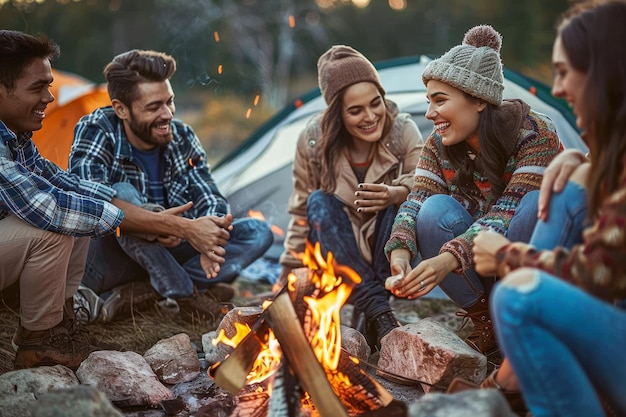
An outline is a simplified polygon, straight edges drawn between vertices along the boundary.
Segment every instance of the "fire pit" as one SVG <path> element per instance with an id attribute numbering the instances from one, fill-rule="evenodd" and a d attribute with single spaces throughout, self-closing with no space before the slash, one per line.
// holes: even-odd
<path id="1" fill-rule="evenodd" d="M 330 252 L 325 260 L 318 245 L 312 247 L 308 242 L 302 263 L 307 266 L 290 273 L 288 284 L 271 300 L 267 302 L 251 326 L 235 322 L 236 335 L 229 337 L 221 330 L 213 344 L 223 343 L 233 349 L 226 359 L 213 365 L 208 372 L 216 384 L 236 397 L 237 406 L 232 416 L 287 416 L 354 417 L 388 406 L 393 400 L 393 396 L 365 371 L 358 360 L 341 348 L 340 310 L 361 278 L 349 267 L 337 264 Z"/>

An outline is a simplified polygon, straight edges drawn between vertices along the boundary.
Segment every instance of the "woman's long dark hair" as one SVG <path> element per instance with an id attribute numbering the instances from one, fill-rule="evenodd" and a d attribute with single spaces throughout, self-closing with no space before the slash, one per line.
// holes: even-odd
<path id="1" fill-rule="evenodd" d="M 617 39 L 626 39 L 626 2 L 614 1 L 580 12 L 574 16 L 567 16 L 565 21 L 560 24 L 559 35 L 572 67 L 588 76 L 583 91 L 581 103 L 577 103 L 577 111 L 582 115 L 585 140 L 589 148 L 592 167 L 588 183 L 588 216 L 592 219 L 605 199 L 612 193 L 619 189 L 623 171 L 622 163 L 626 154 L 626 48 L 616 46 Z"/>
<path id="2" fill-rule="evenodd" d="M 326 193 L 333 193 L 336 187 L 336 179 L 338 175 L 336 171 L 337 161 L 351 138 L 343 123 L 342 114 L 343 98 L 346 89 L 344 87 L 332 100 L 325 111 L 321 121 L 321 137 L 319 140 L 319 145 L 321 150 L 320 185 L 320 189 Z M 396 116 L 391 111 L 389 106 L 385 101 L 386 113 L 385 122 L 381 138 L 384 138 L 389 132 Z M 379 90 L 379 91 L 384 102 L 384 92 Z"/>
<path id="3" fill-rule="evenodd" d="M 465 141 L 449 146 L 444 147 L 445 155 L 450 161 L 455 171 L 453 181 L 459 188 L 461 193 L 467 198 L 476 203 L 475 195 L 479 195 L 480 191 L 474 181 L 473 172 L 477 171 L 483 174 L 491 184 L 492 201 L 498 200 L 507 185 L 503 178 L 506 165 L 516 145 L 519 132 L 520 121 L 510 117 L 511 113 L 503 111 L 501 107 L 497 107 L 488 103 L 480 115 L 478 129 L 479 144 L 480 150 L 479 154 Z M 478 100 L 465 93 L 467 100 Z M 470 154 L 476 155 L 474 159 Z"/>

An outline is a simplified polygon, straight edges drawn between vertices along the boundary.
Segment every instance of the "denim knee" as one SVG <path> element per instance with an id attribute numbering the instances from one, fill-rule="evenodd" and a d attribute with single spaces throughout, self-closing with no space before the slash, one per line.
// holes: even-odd
<path id="1" fill-rule="evenodd" d="M 140 193 L 132 184 L 125 182 L 114 183 L 111 187 L 117 192 L 115 197 L 121 200 L 138 206 L 145 203 L 145 199 Z"/>

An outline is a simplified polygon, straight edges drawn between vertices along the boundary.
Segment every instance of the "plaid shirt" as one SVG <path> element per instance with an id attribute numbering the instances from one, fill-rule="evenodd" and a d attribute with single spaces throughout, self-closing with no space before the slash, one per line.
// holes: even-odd
<path id="1" fill-rule="evenodd" d="M 41 156 L 31 139 L 33 132 L 14 134 L 4 123 L 0 120 L 0 220 L 13 214 L 34 227 L 67 235 L 99 237 L 112 233 L 122 221 L 123 212 L 109 202 L 113 198 L 115 191 L 103 185 L 83 180 L 74 175 L 69 174 Z"/>
<path id="2" fill-rule="evenodd" d="M 109 185 L 121 182 L 129 182 L 140 192 L 145 203 L 155 201 L 148 201 L 148 177 L 139 165 L 133 162 L 132 148 L 126 137 L 121 120 L 117 118 L 111 106 L 98 109 L 80 119 L 75 128 L 74 139 L 70 155 L 69 170 L 83 178 Z M 166 208 L 182 205 L 190 201 L 194 203 L 193 207 L 182 215 L 193 218 L 209 215 L 223 216 L 229 212 L 229 207 L 225 198 L 219 191 L 212 177 L 206 159 L 206 155 L 198 138 L 190 127 L 178 120 L 173 120 L 171 126 L 173 133 L 173 140 L 168 144 L 163 153 L 165 162 L 163 183 Z"/>

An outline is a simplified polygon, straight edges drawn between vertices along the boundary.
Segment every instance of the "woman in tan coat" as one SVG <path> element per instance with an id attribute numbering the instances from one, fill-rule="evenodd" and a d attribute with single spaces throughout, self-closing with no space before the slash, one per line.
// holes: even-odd
<path id="1" fill-rule="evenodd" d="M 421 135 L 410 115 L 398 112 L 396 104 L 385 99 L 385 93 L 375 68 L 361 53 L 347 46 L 338 45 L 331 48 L 321 56 L 318 62 L 318 76 L 320 89 L 328 107 L 321 113 L 313 117 L 299 138 L 293 172 L 293 191 L 289 203 L 289 211 L 292 216 L 281 261 L 284 277 L 294 268 L 302 266 L 301 259 L 306 239 L 313 243 L 319 242 L 324 256 L 330 251 L 338 263 L 352 268 L 361 276 L 362 282 L 354 288 L 350 301 L 366 320 L 356 327 L 364 333 L 372 347 L 379 347 L 381 338 L 398 325 L 389 305 L 389 294 L 384 286 L 385 279 L 390 275 L 389 263 L 383 252 L 398 206 L 404 201 L 412 186 L 413 174 L 423 143 Z"/>

